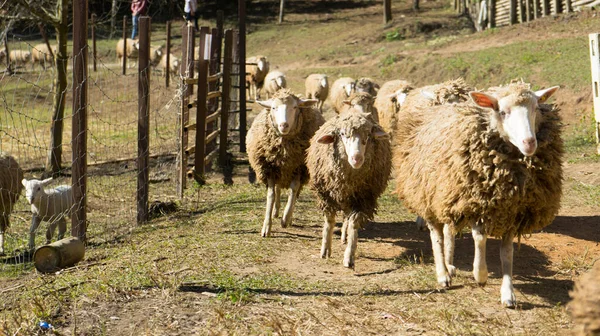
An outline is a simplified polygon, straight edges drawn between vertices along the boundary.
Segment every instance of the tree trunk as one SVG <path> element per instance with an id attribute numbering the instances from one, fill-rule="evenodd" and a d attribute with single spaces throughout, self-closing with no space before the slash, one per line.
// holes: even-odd
<path id="1" fill-rule="evenodd" d="M 111 23 L 110 38 L 112 39 L 114 35 L 116 33 L 117 11 L 118 13 L 118 0 L 112 0 L 111 15 Z"/>
<path id="2" fill-rule="evenodd" d="M 61 22 L 55 26 L 55 29 L 58 47 L 57 55 L 55 55 L 56 73 L 53 84 L 55 90 L 53 102 L 53 112 L 50 133 L 51 133 L 49 153 L 46 164 L 46 171 L 55 176 L 59 174 L 61 170 L 62 150 L 64 122 L 65 99 L 67 83 L 67 67 L 68 57 L 67 53 L 68 13 L 68 0 L 59 0 L 62 5 L 57 6 L 57 11 L 60 11 Z"/>
<path id="3" fill-rule="evenodd" d="M 420 8 L 419 4 L 419 0 L 413 0 L 413 10 L 418 11 Z"/>

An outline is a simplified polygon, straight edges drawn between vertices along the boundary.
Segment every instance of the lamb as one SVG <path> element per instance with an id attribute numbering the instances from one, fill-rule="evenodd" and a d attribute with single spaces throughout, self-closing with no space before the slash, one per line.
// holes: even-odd
<path id="1" fill-rule="evenodd" d="M 6 153 L 0 151 L 0 255 L 4 255 L 4 235 L 10 224 L 9 220 L 13 207 L 21 193 L 22 186 L 19 182 L 23 177 L 23 172 L 15 159 Z"/>
<path id="2" fill-rule="evenodd" d="M 348 231 L 348 243 L 344 254 L 343 265 L 349 268 L 354 268 L 359 229 L 367 222 L 373 219 L 377 206 L 377 199 L 384 191 L 387 185 L 391 169 L 391 147 L 388 135 L 369 115 L 352 109 L 329 120 L 319 129 L 311 141 L 307 156 L 307 163 L 311 184 L 318 196 L 318 205 L 325 215 L 321 252 L 321 258 L 327 258 L 331 256 L 332 235 L 337 211 L 343 211 Z M 342 229 L 343 235 L 346 229 Z"/>
<path id="3" fill-rule="evenodd" d="M 35 232 L 42 221 L 51 222 L 46 232 L 46 244 L 50 243 L 57 224 L 59 229 L 58 238 L 59 240 L 63 238 L 66 231 L 66 217 L 69 216 L 73 203 L 73 198 L 71 186 L 65 185 L 61 185 L 49 190 L 44 190 L 44 186 L 48 185 L 52 181 L 52 177 L 44 180 L 31 179 L 33 180 L 22 179 L 22 183 L 25 188 L 27 201 L 31 204 L 31 210 L 33 215 L 30 229 L 29 248 L 32 251 L 35 247 Z"/>
<path id="4" fill-rule="evenodd" d="M 180 62 L 179 58 L 178 58 L 172 54 L 170 54 L 169 61 L 170 65 L 169 70 L 171 75 L 174 76 L 179 74 Z M 165 54 L 164 54 L 161 59 L 158 66 L 163 72 L 163 75 L 166 76 L 167 59 L 167 55 Z"/>
<path id="5" fill-rule="evenodd" d="M 139 52 L 139 40 L 134 40 L 127 38 L 126 41 L 127 45 L 126 54 L 128 59 L 137 60 Z M 122 65 L 125 53 L 124 46 L 125 48 L 124 39 L 119 39 L 116 45 L 116 54 L 119 61 Z M 128 68 L 134 67 L 137 63 L 134 61 L 128 63 Z"/>
<path id="6" fill-rule="evenodd" d="M 378 112 L 379 122 L 382 127 L 388 132 L 392 133 L 392 124 L 395 129 L 397 115 L 406 98 L 408 93 L 414 88 L 408 81 L 402 80 L 392 80 L 383 84 L 378 92 L 374 102 L 374 106 Z"/>
<path id="7" fill-rule="evenodd" d="M 600 282 L 597 280 L 600 279 L 600 262 L 596 262 L 592 268 L 585 274 L 580 277 L 575 283 L 574 290 L 569 293 L 572 299 L 568 306 L 570 313 L 576 326 L 575 331 L 575 335 L 596 335 L 600 334 Z"/>
<path id="8" fill-rule="evenodd" d="M 249 91 L 249 96 L 253 97 L 256 100 L 260 99 L 260 90 L 264 87 L 265 78 L 269 72 L 270 65 L 266 57 L 260 55 L 258 56 L 254 56 L 246 59 L 246 63 L 251 63 L 250 65 L 246 65 L 246 85 Z"/>
<path id="9" fill-rule="evenodd" d="M 485 252 L 487 234 L 502 238 L 500 251 L 503 277 L 501 289 L 501 303 L 507 307 L 515 307 L 516 303 L 512 282 L 513 237 L 531 233 L 550 224 L 558 212 L 562 190 L 562 170 L 563 144 L 561 138 L 561 123 L 557 107 L 543 103 L 555 93 L 558 87 L 532 92 L 528 83 L 516 82 L 507 86 L 488 89 L 487 93 L 471 91 L 470 96 L 475 104 L 463 103 L 414 109 L 409 113 L 400 113 L 397 132 L 394 138 L 394 168 L 397 194 L 407 208 L 422 217 L 429 226 L 438 283 L 448 288 L 455 269 L 453 265 L 453 237 L 444 241 L 442 230 L 456 232 L 470 224 L 475 242 L 474 278 L 481 285 L 485 285 L 488 276 Z"/>
<path id="10" fill-rule="evenodd" d="M 248 156 L 251 167 L 256 171 L 257 179 L 267 186 L 266 212 L 261 233 L 262 238 L 270 236 L 271 231 L 273 208 L 275 208 L 274 218 L 278 217 L 280 193 L 281 188 L 290 188 L 290 193 L 281 223 L 284 228 L 291 224 L 295 202 L 302 188 L 308 181 L 308 172 L 305 162 L 306 152 L 311 138 L 324 121 L 320 112 L 312 106 L 318 101 L 300 99 L 288 89 L 282 89 L 275 93 L 271 100 L 257 102 L 265 108 L 255 118 L 246 138 Z"/>
<path id="11" fill-rule="evenodd" d="M 341 110 L 341 113 L 345 113 L 352 109 L 362 113 L 369 113 L 376 123 L 379 121 L 378 112 L 374 106 L 374 98 L 371 94 L 364 92 L 358 92 L 358 91 L 351 94 L 347 99 L 343 101 L 344 104 Z"/>
<path id="12" fill-rule="evenodd" d="M 305 94 L 308 99 L 317 99 L 318 101 L 317 107 L 319 108 L 320 112 L 322 112 L 322 108 L 325 100 L 327 99 L 329 92 L 329 85 L 327 75 L 323 74 L 311 74 L 306 78 L 305 83 Z"/>
<path id="13" fill-rule="evenodd" d="M 162 46 L 155 46 L 151 47 L 150 52 L 149 61 L 151 66 L 155 68 L 158 66 L 162 59 L 164 46 L 160 45 Z"/>
<path id="14" fill-rule="evenodd" d="M 266 75 L 263 88 L 264 88 L 267 98 L 273 96 L 279 89 L 287 88 L 287 84 L 285 74 L 280 71 L 271 71 Z"/>
<path id="15" fill-rule="evenodd" d="M 357 92 L 363 92 L 368 93 L 373 97 L 377 96 L 380 87 L 373 79 L 365 77 L 358 79 L 355 84 L 355 88 Z"/>
<path id="16" fill-rule="evenodd" d="M 51 54 L 46 43 L 35 45 L 31 53 L 32 67 L 33 68 L 35 64 L 39 64 L 44 70 L 48 64 L 51 68 L 52 64 L 52 59 L 53 61 L 52 55 L 56 55 L 57 51 L 57 45 L 51 45 L 52 50 Z"/>
<path id="17" fill-rule="evenodd" d="M 332 84 L 330 93 L 329 97 L 331 102 L 331 105 L 336 113 L 340 113 L 344 107 L 344 101 L 348 99 L 355 90 L 355 86 L 356 82 L 353 78 L 347 77 L 343 77 L 338 79 Z"/>

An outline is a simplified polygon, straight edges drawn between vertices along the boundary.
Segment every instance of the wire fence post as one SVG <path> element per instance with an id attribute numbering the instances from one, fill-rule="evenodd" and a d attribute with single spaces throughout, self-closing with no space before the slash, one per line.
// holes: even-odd
<path id="1" fill-rule="evenodd" d="M 170 61 L 171 39 L 171 21 L 167 21 L 166 24 L 166 56 L 165 76 L 165 84 L 168 89 L 170 82 Z"/>
<path id="2" fill-rule="evenodd" d="M 91 33 L 92 43 L 93 67 L 93 71 L 96 72 L 97 70 L 97 56 L 96 39 L 95 26 L 96 14 L 92 14 L 91 17 Z"/>
<path id="3" fill-rule="evenodd" d="M 139 24 L 140 32 L 139 36 L 138 75 L 138 135 L 137 182 L 137 223 L 142 224 L 148 221 L 149 175 L 149 93 L 150 79 L 149 74 L 150 70 L 149 66 L 150 48 L 150 31 L 151 19 L 147 16 L 142 16 L 139 20 Z"/>
<path id="4" fill-rule="evenodd" d="M 204 178 L 205 172 L 206 138 L 207 95 L 208 89 L 208 60 L 205 56 L 210 51 L 206 49 L 207 45 L 206 41 L 209 28 L 207 27 L 201 27 L 200 32 L 200 40 L 198 60 L 198 81 L 197 90 L 196 121 L 196 129 L 195 150 L 194 165 L 195 167 L 193 175 L 194 179 L 202 186 L 205 182 Z"/>
<path id="5" fill-rule="evenodd" d="M 72 130 L 72 186 L 74 206 L 72 213 L 72 222 L 71 231 L 72 235 L 86 242 L 87 218 L 87 105 L 87 98 L 88 94 L 87 79 L 88 60 L 87 29 L 87 0 L 73 0 L 73 107 Z"/>
<path id="6" fill-rule="evenodd" d="M 123 16 L 123 27 L 122 31 L 123 45 L 123 51 L 122 70 L 122 75 L 126 75 L 127 52 L 127 16 Z"/>
<path id="7" fill-rule="evenodd" d="M 247 112 L 246 107 L 246 68 L 245 64 L 246 60 L 246 12 L 245 1 L 238 1 L 239 21 L 239 32 L 238 47 L 240 67 L 239 76 L 239 101 L 240 113 L 239 111 L 240 119 L 240 128 L 239 132 L 240 136 L 240 152 L 246 153 L 246 131 L 247 123 L 246 116 Z"/>
<path id="8" fill-rule="evenodd" d="M 229 29 L 225 31 L 224 52 L 222 72 L 222 92 L 221 115 L 220 125 L 219 158 L 219 165 L 222 166 L 226 163 L 227 157 L 228 124 L 228 119 L 230 107 L 231 74 L 232 60 L 233 31 Z"/>

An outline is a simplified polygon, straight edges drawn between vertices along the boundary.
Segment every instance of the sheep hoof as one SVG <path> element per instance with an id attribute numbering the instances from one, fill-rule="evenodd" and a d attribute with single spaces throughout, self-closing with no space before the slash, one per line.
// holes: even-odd
<path id="1" fill-rule="evenodd" d="M 261 232 L 261 237 L 265 238 L 270 236 L 270 230 L 267 228 L 263 228 Z"/>
<path id="2" fill-rule="evenodd" d="M 511 293 L 503 294 L 501 300 L 502 304 L 505 308 L 509 308 L 513 309 L 517 307 L 516 297 L 515 297 L 514 293 L 510 292 Z"/>
<path id="3" fill-rule="evenodd" d="M 355 263 L 353 259 L 344 259 L 343 266 L 344 264 L 344 267 L 353 269 L 353 271 L 355 267 Z"/>
<path id="4" fill-rule="evenodd" d="M 323 249 L 321 252 L 321 257 L 322 259 L 326 259 L 330 258 L 331 254 L 331 251 L 329 250 Z"/>
<path id="5" fill-rule="evenodd" d="M 452 277 L 456 275 L 456 267 L 453 265 L 446 265 L 447 270 L 449 275 L 451 276 L 449 277 Z"/>
<path id="6" fill-rule="evenodd" d="M 287 220 L 285 217 L 281 219 L 281 224 L 282 228 L 287 228 L 290 224 L 291 220 Z"/>
<path id="7" fill-rule="evenodd" d="M 451 283 L 451 277 L 448 275 L 442 277 L 438 277 L 438 283 L 442 288 L 446 288 L 446 289 L 450 287 Z"/>

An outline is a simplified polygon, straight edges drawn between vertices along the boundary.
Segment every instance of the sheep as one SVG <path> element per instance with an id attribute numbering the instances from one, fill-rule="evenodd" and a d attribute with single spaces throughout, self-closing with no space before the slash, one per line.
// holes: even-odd
<path id="1" fill-rule="evenodd" d="M 596 262 L 588 272 L 580 277 L 575 283 L 574 289 L 570 293 L 572 300 L 568 305 L 570 313 L 576 326 L 575 331 L 575 335 L 600 335 L 600 282 L 597 280 L 600 279 L 600 262 Z"/>
<path id="2" fill-rule="evenodd" d="M 345 113 L 352 109 L 362 113 L 369 113 L 375 122 L 379 122 L 378 113 L 374 106 L 374 98 L 371 94 L 364 92 L 357 92 L 352 93 L 347 99 L 343 101 L 343 106 L 340 113 Z"/>
<path id="3" fill-rule="evenodd" d="M 355 90 L 358 92 L 363 92 L 368 93 L 373 97 L 377 96 L 378 92 L 380 88 L 378 84 L 372 79 L 370 78 L 364 77 L 358 79 L 355 84 Z"/>
<path id="4" fill-rule="evenodd" d="M 23 177 L 23 172 L 15 159 L 6 153 L 0 151 L 0 255 L 4 255 L 4 235 L 10 224 L 9 219 L 11 213 L 14 205 L 18 199 L 22 190 L 22 186 L 19 182 Z"/>
<path id="5" fill-rule="evenodd" d="M 397 115 L 407 96 L 407 95 L 413 88 L 412 84 L 404 80 L 392 80 L 383 84 L 378 92 L 374 102 L 374 106 L 378 112 L 379 122 L 384 129 L 391 134 L 392 132 L 392 124 L 395 129 Z"/>
<path id="6" fill-rule="evenodd" d="M 30 229 L 29 248 L 32 251 L 35 247 L 35 232 L 42 221 L 51 222 L 46 232 L 46 243 L 49 244 L 57 225 L 59 229 L 58 238 L 59 240 L 63 238 L 66 231 L 67 226 L 65 217 L 69 216 L 73 203 L 73 198 L 71 186 L 65 185 L 61 185 L 49 190 L 43 188 L 52 181 L 52 177 L 44 180 L 30 179 L 32 180 L 23 179 L 22 183 L 26 191 L 26 199 L 31 205 L 31 210 L 33 215 Z"/>
<path id="7" fill-rule="evenodd" d="M 257 179 L 267 186 L 266 212 L 261 233 L 262 238 L 270 236 L 272 221 L 273 207 L 275 207 L 274 218 L 278 217 L 280 193 L 281 188 L 290 188 L 290 193 L 281 223 L 284 228 L 291 224 L 295 202 L 302 188 L 308 181 L 308 173 L 305 162 L 306 151 L 311 138 L 324 121 L 320 112 L 312 106 L 318 101 L 301 99 L 296 96 L 288 89 L 283 89 L 276 92 L 272 99 L 265 101 L 257 101 L 261 106 L 265 107 L 254 120 L 246 138 L 248 156 L 251 167 L 256 171 Z"/>
<path id="8" fill-rule="evenodd" d="M 170 64 L 169 69 L 170 75 L 174 76 L 178 75 L 180 66 L 180 62 L 179 58 L 172 54 L 170 54 L 169 61 Z M 167 55 L 165 54 L 164 54 L 161 59 L 158 65 L 159 69 L 163 70 L 163 76 L 166 76 L 167 59 Z"/>
<path id="9" fill-rule="evenodd" d="M 353 78 L 347 77 L 343 77 L 338 79 L 332 84 L 329 97 L 331 105 L 336 113 L 340 113 L 344 107 L 344 101 L 348 99 L 355 90 L 355 86 L 356 82 Z"/>
<path id="10" fill-rule="evenodd" d="M 270 64 L 266 57 L 260 55 L 247 58 L 245 63 L 252 63 L 246 65 L 246 86 L 249 92 L 249 96 L 253 97 L 254 101 L 260 99 L 260 90 L 263 88 L 266 76 L 269 72 Z"/>
<path id="11" fill-rule="evenodd" d="M 561 123 L 557 107 L 543 103 L 555 93 L 558 86 L 533 92 L 528 83 L 516 82 L 503 87 L 490 88 L 486 92 L 469 92 L 473 103 L 468 102 L 414 109 L 409 113 L 400 113 L 397 132 L 394 137 L 394 168 L 397 194 L 407 208 L 423 218 L 430 230 L 438 284 L 448 287 L 455 269 L 453 265 L 453 235 L 444 232 L 445 240 L 442 236 L 442 231 L 458 232 L 467 225 L 471 225 L 475 244 L 474 277 L 477 283 L 484 285 L 488 277 L 485 249 L 487 235 L 501 237 L 502 241 L 500 250 L 503 278 L 501 289 L 501 303 L 507 307 L 515 307 L 516 303 L 512 282 L 513 239 L 540 229 L 551 223 L 558 212 L 562 190 L 562 159 L 564 150 L 561 138 Z"/>
<path id="12" fill-rule="evenodd" d="M 318 104 L 317 106 L 321 113 L 324 102 L 327 98 L 329 93 L 329 86 L 328 79 L 327 75 L 323 74 L 311 74 L 306 78 L 305 83 L 305 94 L 308 99 L 318 99 Z"/>
<path id="13" fill-rule="evenodd" d="M 127 58 L 130 59 L 137 60 L 139 52 L 139 40 L 134 40 L 127 38 L 126 40 L 127 46 L 126 44 L 127 49 L 126 50 Z M 125 53 L 124 46 L 125 48 L 124 39 L 119 39 L 116 45 L 116 54 L 120 64 L 122 64 Z M 128 68 L 134 67 L 137 63 L 134 61 L 128 63 Z"/>
<path id="14" fill-rule="evenodd" d="M 57 54 L 57 45 L 51 45 L 52 51 L 52 55 L 50 52 L 46 43 L 35 45 L 31 53 L 32 69 L 34 68 L 35 64 L 39 64 L 44 70 L 46 67 L 46 65 L 52 66 L 52 60 L 53 60 L 52 56 Z"/>
<path id="15" fill-rule="evenodd" d="M 31 58 L 31 52 L 30 52 L 26 50 L 10 50 L 9 54 L 8 55 L 11 65 L 16 67 L 19 66 L 23 66 L 29 62 L 30 62 Z M 0 61 L 4 60 L 6 56 L 6 51 L 4 48 L 3 51 L 0 55 Z"/>
<path id="16" fill-rule="evenodd" d="M 416 89 L 409 92 L 403 104 L 408 110 L 414 106 L 428 106 L 450 104 L 464 102 L 469 99 L 469 92 L 474 90 L 461 77 L 441 83 L 427 86 Z"/>
<path id="17" fill-rule="evenodd" d="M 280 71 L 271 71 L 265 76 L 263 88 L 267 97 L 268 98 L 274 95 L 279 89 L 287 88 L 287 84 L 285 74 Z"/>
<path id="18" fill-rule="evenodd" d="M 162 46 L 154 46 L 150 48 L 150 51 L 149 62 L 152 67 L 155 68 L 158 66 L 162 59 L 164 53 L 163 48 L 164 50 L 164 46 L 160 45 Z"/>
<path id="19" fill-rule="evenodd" d="M 335 223 L 336 211 L 343 211 L 348 231 L 348 242 L 344 255 L 343 266 L 354 269 L 358 235 L 358 230 L 368 221 L 373 219 L 377 206 L 377 199 L 384 191 L 387 185 L 391 169 L 391 147 L 388 135 L 369 115 L 353 109 L 351 109 L 329 120 L 317 131 L 311 142 L 307 155 L 307 163 L 311 185 L 318 195 L 318 206 L 324 213 L 325 220 L 322 237 L 321 258 L 331 257 L 332 234 Z M 345 234 L 344 227 L 341 234 Z"/>

